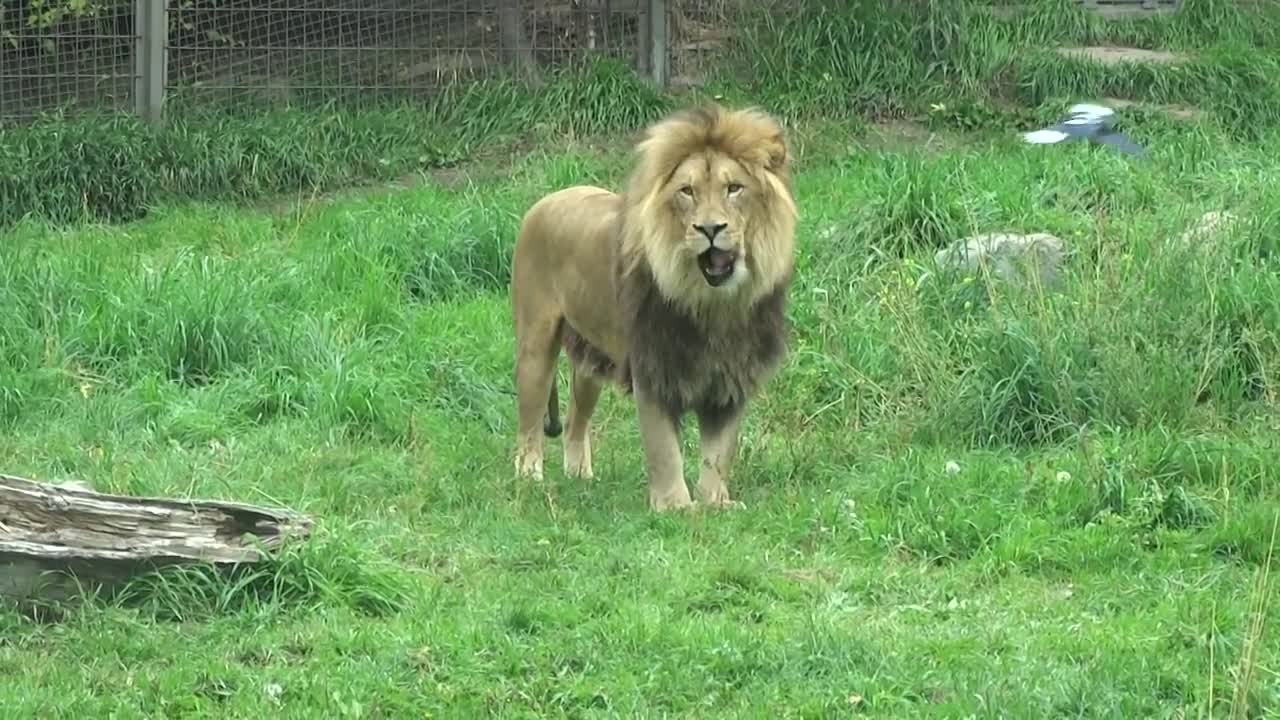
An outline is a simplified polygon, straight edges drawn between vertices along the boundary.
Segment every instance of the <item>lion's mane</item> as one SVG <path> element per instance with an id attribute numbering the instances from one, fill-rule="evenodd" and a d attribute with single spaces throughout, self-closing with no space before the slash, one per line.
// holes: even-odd
<path id="1" fill-rule="evenodd" d="M 619 226 L 618 299 L 628 345 L 624 377 L 644 382 L 674 416 L 688 409 L 711 412 L 744 404 L 780 362 L 785 351 L 785 295 L 792 276 L 797 209 L 792 195 L 788 153 L 780 126 L 767 114 L 754 109 L 730 111 L 714 105 L 680 112 L 652 126 L 637 147 L 638 161 L 624 188 Z M 675 169 L 690 156 L 719 152 L 735 160 L 755 178 L 762 192 L 751 198 L 743 240 L 752 267 L 744 285 L 729 292 L 710 287 L 666 250 L 685 230 L 661 195 Z"/>

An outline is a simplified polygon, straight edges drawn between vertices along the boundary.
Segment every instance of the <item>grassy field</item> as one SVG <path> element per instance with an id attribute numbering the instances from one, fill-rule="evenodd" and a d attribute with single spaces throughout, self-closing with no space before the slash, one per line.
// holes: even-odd
<path id="1" fill-rule="evenodd" d="M 1234 41 L 1210 38 L 1218 64 L 1117 79 L 1064 62 L 1029 61 L 1010 114 L 936 86 L 916 99 L 948 105 L 914 125 L 867 121 L 902 104 L 914 67 L 881 67 L 884 92 L 847 107 L 824 106 L 833 91 L 786 74 L 827 60 L 795 56 L 823 39 L 759 51 L 776 84 L 725 93 L 781 109 L 792 119 L 801 220 L 790 359 L 748 416 L 732 487 L 743 512 L 657 515 L 648 511 L 634 409 L 614 390 L 603 395 L 593 438 L 596 481 L 563 478 L 557 441 L 549 442 L 545 485 L 513 482 L 512 341 L 506 291 L 511 247 L 521 212 L 548 189 L 585 181 L 617 187 L 627 168 L 626 131 L 662 106 L 650 98 L 610 116 L 597 101 L 567 126 L 593 133 L 565 141 L 562 124 L 540 127 L 560 137 L 403 183 L 322 197 L 270 198 L 272 187 L 335 185 L 362 141 L 392 156 L 387 174 L 423 164 L 416 145 L 377 144 L 379 121 L 292 128 L 330 138 L 249 190 L 223 183 L 250 167 L 253 151 L 167 179 L 166 192 L 139 190 L 135 212 L 77 214 L 59 197 L 4 196 L 0 259 L 0 471 L 46 480 L 82 479 L 101 491 L 212 497 L 295 507 L 317 518 L 315 537 L 264 567 L 230 578 L 198 570 L 142 578 L 120 598 L 91 602 L 50 623 L 0 610 L 0 707 L 6 717 L 741 717 L 1280 718 L 1280 636 L 1274 629 L 1272 555 L 1280 509 L 1280 121 L 1272 119 L 1271 25 L 1234 23 Z M 1154 103 L 1203 99 L 1212 113 L 1194 124 L 1135 109 L 1124 120 L 1151 154 L 1141 161 L 1088 145 L 1022 146 L 1009 120 L 1055 117 L 1067 104 L 1118 88 Z M 972 232 L 1054 232 L 1072 249 L 1063 285 L 1047 292 L 938 271 L 933 251 Z M 1185 245 L 1177 237 L 1208 210 L 1232 210 L 1243 222 L 1221 235 Z M 451 156 L 500 124 L 505 101 L 476 96 L 493 118 L 462 129 Z M 217 138 L 188 129 L 167 151 L 227 157 Z M 70 174 L 101 185 L 100 170 L 44 165 L 45 191 Z M 1158 37 L 1132 30 L 1130 39 L 1177 45 L 1195 34 L 1176 24 Z M 1000 42 L 1064 31 L 1040 17 Z M 852 91 L 862 67 L 832 68 L 833 88 Z M 992 40 L 959 79 L 1006 49 Z M 65 209 L 42 219 L 19 211 L 47 201 Z M 1186 24 L 1223 5 L 1199 1 Z M 989 132 L 959 132 L 989 119 L 1004 123 Z M 938 27 L 932 42 L 964 45 Z M 588 91 L 542 103 L 578 104 Z"/>
<path id="2" fill-rule="evenodd" d="M 682 715 L 949 717 L 1204 717 L 1212 705 L 1221 716 L 1272 717 L 1280 710 L 1280 635 L 1264 633 L 1259 574 L 1267 563 L 1280 496 L 1275 389 L 1280 289 L 1272 253 L 1280 202 L 1280 141 L 1257 150 L 1174 124 L 1142 135 L 1154 150 L 1147 163 L 1085 146 L 1024 148 L 1013 139 L 949 138 L 939 150 L 840 139 L 834 125 L 800 159 L 797 191 L 803 211 L 792 358 L 748 420 L 735 488 L 749 508 L 742 513 L 658 517 L 647 511 L 633 410 L 613 392 L 604 397 L 597 432 L 597 482 L 563 480 L 554 443 L 545 488 L 511 482 L 511 341 L 504 283 L 518 214 L 545 189 L 582 180 L 617 185 L 627 157 L 585 146 L 529 154 L 504 172 L 333 199 L 281 211 L 191 205 L 164 208 L 137 224 L 56 231 L 31 222 L 13 231 L 0 253 L 3 355 L 0 450 L 7 471 L 43 478 L 82 477 L 104 491 L 218 496 L 297 506 L 320 520 L 317 540 L 242 586 L 195 575 L 143 584 L 122 602 L 92 606 L 51 627 L 0 614 L 0 703 L 12 717 L 282 713 L 310 717 Z M 1072 273 L 1061 293 L 1018 292 L 983 278 L 948 278 L 930 270 L 928 246 L 979 228 L 1052 231 L 1073 242 Z M 1170 243 L 1200 211 L 1225 207 L 1261 221 L 1189 251 Z"/>

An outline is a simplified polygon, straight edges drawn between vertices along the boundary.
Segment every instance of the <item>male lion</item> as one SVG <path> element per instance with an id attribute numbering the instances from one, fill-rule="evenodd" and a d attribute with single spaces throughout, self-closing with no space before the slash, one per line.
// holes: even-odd
<path id="1" fill-rule="evenodd" d="M 731 499 L 725 481 L 737 447 L 739 425 L 745 405 L 777 368 L 785 353 L 785 294 L 791 279 L 797 212 L 790 185 L 788 153 L 780 125 L 756 109 L 730 111 L 715 105 L 679 112 L 651 126 L 637 148 L 638 161 L 621 196 L 591 185 L 570 187 L 543 197 L 525 213 L 514 251 L 511 290 L 516 342 L 515 379 L 518 402 L 517 474 L 541 479 L 543 462 L 542 433 L 553 438 L 561 432 L 554 368 L 562 344 L 571 358 L 571 387 L 563 447 L 565 472 L 585 478 L 593 477 L 588 425 L 604 381 L 613 378 L 634 395 L 646 461 L 650 504 L 657 511 L 694 505 L 684 479 L 678 436 L 679 419 L 691 409 L 698 418 L 702 459 L 698 489 L 702 501 L 713 506 L 740 505 Z"/>

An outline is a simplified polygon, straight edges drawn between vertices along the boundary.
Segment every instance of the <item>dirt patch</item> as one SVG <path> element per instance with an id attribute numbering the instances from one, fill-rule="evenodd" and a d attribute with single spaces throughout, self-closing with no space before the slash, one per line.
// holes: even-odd
<path id="1" fill-rule="evenodd" d="M 1107 19 L 1115 19 L 1139 17 L 1162 17 L 1170 15 L 1177 11 L 1177 0 L 1153 0 L 1153 2 L 1143 2 L 1140 6 L 1135 3 L 1117 4 L 1105 4 L 1090 6 L 1086 3 L 1086 10 L 1094 15 Z M 1034 9 L 1029 3 L 997 6 L 987 8 L 988 12 L 997 17 L 1006 18 L 1018 17 L 1029 13 Z"/>
<path id="2" fill-rule="evenodd" d="M 1178 120 L 1193 122 L 1202 118 L 1206 114 L 1203 110 L 1195 106 L 1183 104 L 1164 104 L 1151 106 L 1154 109 Z M 1118 110 L 1129 107 L 1142 106 L 1143 104 L 1136 101 L 1120 98 L 1108 97 L 1104 99 L 1104 104 Z"/>
<path id="3" fill-rule="evenodd" d="M 1056 50 L 1062 56 L 1096 60 L 1107 65 L 1117 65 L 1125 62 L 1168 65 L 1182 63 L 1191 59 L 1187 54 L 1173 52 L 1114 46 L 1086 46 L 1082 47 L 1061 47 Z"/>
<path id="4" fill-rule="evenodd" d="M 451 189 L 455 188 L 465 183 L 470 175 L 465 169 L 458 167 L 445 167 L 430 170 L 426 173 L 433 181 Z M 418 176 L 412 176 L 409 178 L 405 178 L 406 184 L 410 183 L 418 179 Z"/>
<path id="5" fill-rule="evenodd" d="M 892 119 L 874 123 L 869 126 L 862 139 L 869 144 L 878 147 L 892 147 L 913 146 L 927 151 L 944 149 L 954 144 L 955 137 L 934 130 L 921 123 L 906 119 Z"/>

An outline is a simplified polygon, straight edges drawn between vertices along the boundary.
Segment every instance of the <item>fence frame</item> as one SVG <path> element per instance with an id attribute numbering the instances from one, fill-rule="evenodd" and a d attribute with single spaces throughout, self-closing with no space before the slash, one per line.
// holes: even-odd
<path id="1" fill-rule="evenodd" d="M 669 9 L 667 0 L 647 0 L 648 33 L 641 33 L 641 42 L 648 44 L 647 48 L 642 47 L 642 53 L 648 53 L 648 73 L 651 80 L 657 87 L 665 88 L 668 84 L 670 55 L 669 26 Z"/>
<path id="2" fill-rule="evenodd" d="M 168 12 L 169 0 L 135 0 L 134 25 L 135 29 L 134 56 L 134 111 L 146 121 L 155 124 L 161 122 L 167 85 L 168 47 Z"/>

